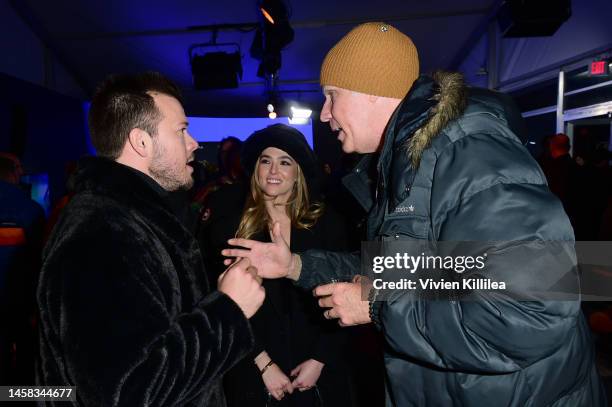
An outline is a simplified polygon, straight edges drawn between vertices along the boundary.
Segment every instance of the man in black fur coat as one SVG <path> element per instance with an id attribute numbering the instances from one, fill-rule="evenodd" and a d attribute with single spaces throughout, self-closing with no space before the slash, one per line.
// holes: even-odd
<path id="1" fill-rule="evenodd" d="M 44 262 L 38 290 L 41 324 L 40 328 L 41 360 L 37 382 L 42 385 L 76 386 L 77 406 L 225 406 L 220 384 L 221 376 L 252 349 L 253 337 L 248 320 L 264 301 L 264 290 L 254 276 L 255 272 L 245 259 L 231 267 L 219 278 L 218 291 L 210 292 L 197 243 L 176 217 L 167 201 L 168 192 L 189 187 L 192 183 L 190 162 L 198 143 L 187 133 L 187 123 L 176 86 L 158 73 L 111 77 L 100 86 L 93 99 L 89 119 L 91 137 L 99 156 L 82 160 L 76 175 L 76 194 L 64 211 L 44 251 Z"/>

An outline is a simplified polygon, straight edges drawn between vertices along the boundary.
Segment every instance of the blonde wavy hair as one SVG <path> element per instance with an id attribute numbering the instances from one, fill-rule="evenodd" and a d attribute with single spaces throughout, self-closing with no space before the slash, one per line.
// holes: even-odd
<path id="1" fill-rule="evenodd" d="M 264 193 L 257 179 L 257 176 L 260 163 L 259 158 L 256 162 L 254 170 L 250 180 L 250 194 L 246 202 L 242 217 L 236 235 L 239 238 L 251 238 L 258 233 L 270 229 L 272 220 L 269 215 L 265 206 L 265 200 Z M 295 161 L 297 168 L 297 174 L 292 193 L 288 200 L 285 204 L 278 204 L 285 206 L 287 214 L 291 220 L 291 225 L 299 229 L 307 229 L 311 228 L 322 214 L 324 209 L 324 204 L 317 202 L 311 204 L 308 189 L 305 178 L 299 165 Z"/>

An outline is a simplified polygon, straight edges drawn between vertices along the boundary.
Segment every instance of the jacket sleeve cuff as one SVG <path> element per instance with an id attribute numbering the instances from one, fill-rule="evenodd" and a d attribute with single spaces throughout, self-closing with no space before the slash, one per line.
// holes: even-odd
<path id="1" fill-rule="evenodd" d="M 214 291 L 204 297 L 199 306 L 207 312 L 210 317 L 222 318 L 232 322 L 225 324 L 235 332 L 233 336 L 234 342 L 233 347 L 240 349 L 244 349 L 251 350 L 255 343 L 254 335 L 249 321 L 238 305 L 227 295 L 219 291 Z"/>
<path id="2" fill-rule="evenodd" d="M 369 310 L 369 315 L 372 322 L 377 329 L 380 330 L 382 329 L 380 315 L 381 310 L 383 301 L 377 300 L 378 290 L 372 287 L 368 294 Z"/>
<path id="3" fill-rule="evenodd" d="M 311 260 L 306 252 L 296 253 L 300 256 L 301 266 L 300 274 L 298 279 L 293 283 L 296 285 L 304 289 L 312 289 L 316 284 L 316 280 L 312 278 L 314 277 L 309 271 L 313 267 Z"/>
<path id="4" fill-rule="evenodd" d="M 299 254 L 302 263 L 300 275 L 295 284 L 304 289 L 311 289 L 319 285 L 343 281 L 351 281 L 354 276 L 359 270 L 359 258 L 349 253 L 332 252 L 319 250 L 308 250 Z"/>

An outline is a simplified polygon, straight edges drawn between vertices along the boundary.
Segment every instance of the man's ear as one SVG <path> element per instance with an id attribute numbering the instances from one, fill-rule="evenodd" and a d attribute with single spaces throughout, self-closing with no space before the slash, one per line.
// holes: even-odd
<path id="1" fill-rule="evenodd" d="M 138 128 L 133 128 L 130 132 L 128 137 L 128 141 L 133 151 L 137 154 L 142 157 L 146 157 L 149 155 L 152 148 L 152 141 L 151 137 L 148 132 Z"/>

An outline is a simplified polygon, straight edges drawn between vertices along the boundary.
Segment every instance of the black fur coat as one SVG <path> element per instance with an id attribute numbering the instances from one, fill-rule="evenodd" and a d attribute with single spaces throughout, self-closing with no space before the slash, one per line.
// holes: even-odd
<path id="1" fill-rule="evenodd" d="M 39 385 L 76 385 L 77 405 L 99 406 L 225 406 L 220 384 L 222 375 L 252 349 L 253 337 L 249 323 L 240 309 L 229 297 L 217 291 L 210 292 L 197 243 L 167 207 L 162 196 L 144 176 L 125 166 L 102 158 L 90 158 L 82 162 L 76 179 L 77 193 L 62 215 L 44 252 L 44 263 L 38 289 L 40 316 L 41 361 L 38 376 Z"/>

